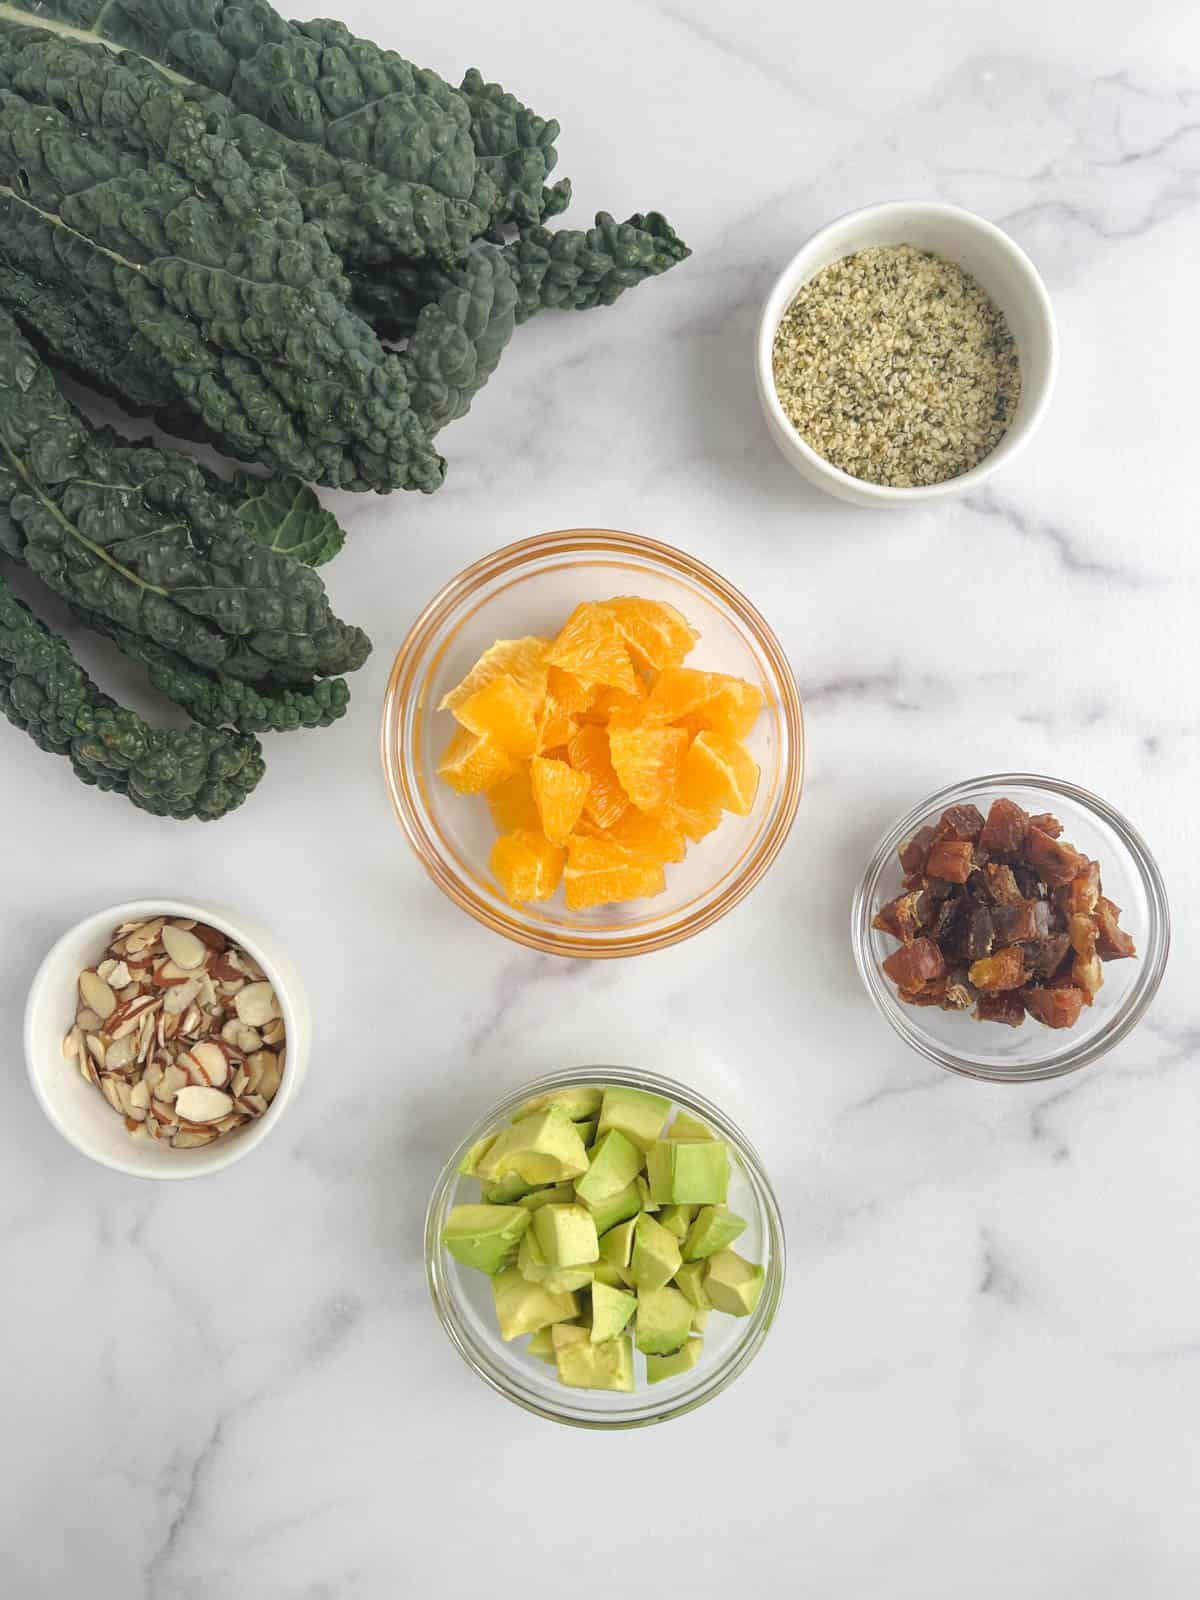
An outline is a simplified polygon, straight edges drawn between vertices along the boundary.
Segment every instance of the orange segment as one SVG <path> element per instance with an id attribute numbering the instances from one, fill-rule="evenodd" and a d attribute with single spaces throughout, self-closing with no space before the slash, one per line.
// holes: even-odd
<path id="1" fill-rule="evenodd" d="M 590 780 L 590 787 L 585 802 L 585 812 L 601 829 L 610 826 L 627 810 L 628 799 L 618 779 L 610 757 L 608 735 L 605 729 L 592 725 L 584 725 L 577 730 L 568 743 L 568 755 L 571 766 L 578 772 L 586 774 Z"/>
<path id="2" fill-rule="evenodd" d="M 720 825 L 722 818 L 721 808 L 703 795 L 692 790 L 685 771 L 680 787 L 657 816 L 666 826 L 677 828 L 693 843 L 699 842 Z"/>
<path id="3" fill-rule="evenodd" d="M 634 694 L 638 685 L 624 637 L 614 618 L 601 604 L 586 602 L 577 607 L 555 640 L 547 657 L 549 662 L 573 674 L 587 684 L 612 686 Z"/>
<path id="4" fill-rule="evenodd" d="M 575 771 L 565 762 L 534 757 L 530 770 L 532 795 L 540 820 L 542 830 L 548 840 L 557 845 L 563 844 L 579 820 L 592 781 L 586 773 Z"/>
<path id="5" fill-rule="evenodd" d="M 633 597 L 618 597 L 606 603 L 606 609 L 613 615 L 624 638 L 635 667 L 641 671 L 657 671 L 680 664 L 693 647 L 699 636 L 676 609 L 662 602 Z"/>
<path id="6" fill-rule="evenodd" d="M 498 832 L 507 833 L 523 829 L 538 830 L 541 826 L 539 814 L 533 796 L 529 768 L 522 766 L 508 778 L 488 790 L 486 798 L 492 818 Z"/>
<path id="7" fill-rule="evenodd" d="M 580 831 L 620 845 L 641 862 L 674 863 L 683 861 L 686 854 L 687 842 L 679 822 L 665 812 L 653 815 L 632 807 L 608 830 L 596 830 L 594 825 L 585 821 L 580 825 Z"/>
<path id="8" fill-rule="evenodd" d="M 744 739 L 750 731 L 764 704 L 762 692 L 749 682 L 726 674 L 708 673 L 681 667 L 669 667 L 660 674 L 651 691 L 648 714 L 668 723 L 679 723 L 697 718 L 708 728 L 734 739 Z"/>
<path id="9" fill-rule="evenodd" d="M 485 735 L 477 735 L 462 727 L 456 732 L 438 764 L 437 773 L 451 788 L 464 795 L 486 791 L 510 776 L 517 766 L 512 757 L 499 748 Z"/>
<path id="10" fill-rule="evenodd" d="M 511 903 L 518 905 L 531 900 L 546 900 L 553 896 L 562 876 L 565 857 L 564 851 L 535 830 L 519 830 L 499 837 L 493 847 L 490 859 L 491 869 Z"/>
<path id="11" fill-rule="evenodd" d="M 514 756 L 526 758 L 534 753 L 538 743 L 537 700 L 509 673 L 501 673 L 457 706 L 453 713 L 463 727 L 474 733 L 488 736 L 499 748 Z"/>
<path id="12" fill-rule="evenodd" d="M 546 690 L 547 676 L 546 657 L 552 642 L 536 636 L 528 636 L 520 639 L 498 641 L 485 651 L 465 678 L 443 697 L 437 709 L 453 711 L 492 680 L 502 674 L 508 673 L 539 703 Z"/>
<path id="13" fill-rule="evenodd" d="M 608 735 L 611 762 L 619 782 L 633 804 L 643 811 L 651 810 L 664 805 L 677 785 L 688 746 L 688 734 L 681 729 L 659 726 L 624 726 L 615 721 L 609 726 Z"/>
<path id="14" fill-rule="evenodd" d="M 690 796 L 702 796 L 722 809 L 744 817 L 752 809 L 759 778 L 758 767 L 740 741 L 706 730 L 697 736 L 688 751 L 684 771 L 684 786 Z"/>
<path id="15" fill-rule="evenodd" d="M 582 910 L 600 905 L 656 895 L 665 889 L 665 874 L 661 863 L 640 862 L 628 850 L 608 839 L 575 835 L 567 841 L 567 863 L 563 878 L 567 909 Z"/>

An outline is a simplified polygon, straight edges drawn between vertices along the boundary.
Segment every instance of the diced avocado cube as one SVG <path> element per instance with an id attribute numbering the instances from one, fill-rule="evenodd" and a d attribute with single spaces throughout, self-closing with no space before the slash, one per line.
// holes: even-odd
<path id="1" fill-rule="evenodd" d="M 622 1270 L 602 1257 L 592 1264 L 593 1284 L 603 1284 L 613 1288 L 624 1288 L 626 1284 Z"/>
<path id="2" fill-rule="evenodd" d="M 571 1322 L 555 1323 L 549 1330 L 551 1336 L 552 1346 L 555 1351 L 573 1343 L 587 1343 L 590 1339 L 590 1333 L 588 1329 L 580 1324 Z"/>
<path id="3" fill-rule="evenodd" d="M 723 1203 L 727 1197 L 729 1178 L 728 1148 L 723 1141 L 690 1141 L 658 1140 L 647 1153 L 647 1170 L 652 1199 L 661 1204 L 708 1204 Z"/>
<path id="4" fill-rule="evenodd" d="M 557 1366 L 559 1379 L 563 1384 L 574 1387 L 630 1392 L 634 1390 L 634 1376 L 632 1342 L 628 1335 L 597 1344 L 574 1343 L 557 1350 Z"/>
<path id="5" fill-rule="evenodd" d="M 590 1148 L 596 1140 L 598 1122 L 598 1118 L 575 1122 L 585 1148 Z"/>
<path id="6" fill-rule="evenodd" d="M 532 1212 L 547 1204 L 569 1204 L 574 1202 L 574 1186 L 570 1182 L 558 1185 L 539 1188 L 521 1197 L 519 1204 Z"/>
<path id="7" fill-rule="evenodd" d="M 698 1261 L 724 1249 L 742 1234 L 747 1225 L 745 1220 L 722 1205 L 708 1205 L 701 1209 L 688 1230 L 682 1250 L 685 1261 Z"/>
<path id="8" fill-rule="evenodd" d="M 641 1210 L 648 1212 L 657 1212 L 662 1208 L 652 1197 L 649 1185 L 644 1175 L 639 1175 L 635 1181 L 638 1192 Z"/>
<path id="9" fill-rule="evenodd" d="M 478 1162 L 494 1142 L 496 1135 L 492 1134 L 472 1145 L 460 1163 L 458 1169 L 459 1173 L 464 1176 L 475 1176 Z"/>
<path id="10" fill-rule="evenodd" d="M 559 1104 L 552 1104 L 515 1123 L 500 1133 L 477 1163 L 477 1172 L 482 1181 L 495 1182 L 516 1172 L 528 1185 L 556 1184 L 575 1177 L 587 1170 L 587 1155 L 577 1128 Z"/>
<path id="11" fill-rule="evenodd" d="M 659 1222 L 681 1241 L 685 1238 L 698 1207 L 694 1205 L 679 1205 L 674 1204 L 665 1206 L 658 1217 Z"/>
<path id="12" fill-rule="evenodd" d="M 537 1359 L 552 1366 L 557 1364 L 552 1339 L 553 1327 L 559 1325 L 548 1325 L 530 1336 L 529 1342 L 526 1347 L 527 1353 Z"/>
<path id="13" fill-rule="evenodd" d="M 529 1214 L 520 1208 L 479 1204 L 461 1204 L 451 1209 L 442 1233 L 442 1242 L 452 1256 L 463 1264 L 493 1275 L 509 1265 L 515 1259 L 520 1242 L 529 1224 Z"/>
<path id="14" fill-rule="evenodd" d="M 677 1239 L 647 1214 L 641 1214 L 636 1221 L 630 1267 L 630 1274 L 639 1292 L 663 1287 L 675 1274 L 682 1263 Z"/>
<path id="15" fill-rule="evenodd" d="M 727 1249 L 710 1256 L 703 1286 L 713 1308 L 734 1316 L 749 1316 L 754 1310 L 760 1297 L 765 1277 L 764 1268 L 760 1265 L 750 1263 L 731 1250 Z"/>
<path id="16" fill-rule="evenodd" d="M 528 1281 L 542 1283 L 548 1275 L 551 1269 L 536 1238 L 534 1230 L 530 1226 L 522 1237 L 516 1260 L 517 1268 Z"/>
<path id="17" fill-rule="evenodd" d="M 668 1130 L 669 1137 L 674 1140 L 712 1140 L 715 1136 L 706 1124 L 692 1117 L 686 1112 L 681 1110 L 677 1113 Z"/>
<path id="18" fill-rule="evenodd" d="M 661 1355 L 647 1354 L 646 1359 L 647 1381 L 652 1384 L 688 1371 L 695 1367 L 700 1359 L 703 1349 L 703 1338 L 689 1338 L 683 1346 L 673 1353 Z"/>
<path id="19" fill-rule="evenodd" d="M 590 1337 L 595 1344 L 621 1335 L 639 1303 L 634 1295 L 596 1283 L 592 1291 L 593 1324 Z"/>
<path id="20" fill-rule="evenodd" d="M 644 1353 L 661 1355 L 673 1352 L 681 1348 L 689 1336 L 694 1308 L 678 1290 L 666 1286 L 639 1292 L 637 1300 L 636 1347 Z"/>
<path id="21" fill-rule="evenodd" d="M 558 1105 L 572 1121 L 585 1121 L 599 1115 L 604 1092 L 599 1088 L 578 1086 L 551 1091 L 527 1102 L 512 1119 L 514 1123 L 552 1105 Z"/>
<path id="22" fill-rule="evenodd" d="M 595 1261 L 599 1256 L 597 1228 L 592 1214 L 581 1204 L 543 1206 L 533 1213 L 532 1229 L 548 1264 L 557 1268 L 577 1266 Z"/>
<path id="23" fill-rule="evenodd" d="M 600 1136 L 612 1129 L 618 1129 L 643 1150 L 648 1150 L 660 1136 L 671 1109 L 671 1100 L 647 1092 L 620 1086 L 610 1086 L 604 1090 L 600 1113 L 598 1131 Z"/>
<path id="24" fill-rule="evenodd" d="M 600 1256 L 618 1267 L 628 1267 L 631 1259 L 635 1229 L 635 1219 L 629 1219 L 607 1231 L 599 1240 Z"/>
<path id="25" fill-rule="evenodd" d="M 707 1268 L 706 1261 L 683 1263 L 676 1273 L 673 1282 L 696 1309 L 707 1309 L 710 1303 L 704 1290 L 703 1281 Z"/>
<path id="26" fill-rule="evenodd" d="M 481 1188 L 484 1201 L 491 1204 L 508 1205 L 515 1203 L 531 1192 L 533 1187 L 515 1172 L 495 1181 L 481 1180 Z"/>
<path id="27" fill-rule="evenodd" d="M 591 1153 L 587 1172 L 574 1181 L 576 1194 L 583 1201 L 594 1204 L 610 1199 L 628 1187 L 642 1169 L 645 1158 L 640 1148 L 618 1130 L 613 1129 L 601 1136 Z"/>
<path id="28" fill-rule="evenodd" d="M 618 1224 L 637 1215 L 642 1208 L 640 1184 L 644 1181 L 639 1177 L 625 1189 L 608 1199 L 594 1203 L 584 1202 L 593 1217 L 599 1235 L 605 1234 Z"/>
<path id="29" fill-rule="evenodd" d="M 513 1267 L 505 1270 L 492 1279 L 493 1294 L 497 1319 L 502 1338 L 507 1342 L 522 1334 L 535 1332 L 548 1325 L 577 1317 L 579 1310 L 579 1302 L 576 1294 L 568 1292 L 551 1293 L 542 1285 L 528 1281 Z"/>
<path id="30" fill-rule="evenodd" d="M 576 1266 L 550 1269 L 542 1285 L 551 1292 L 583 1290 L 591 1287 L 595 1273 L 594 1263 L 584 1266 Z"/>
<path id="31" fill-rule="evenodd" d="M 692 1320 L 692 1327 L 695 1333 L 703 1332 L 711 1315 L 711 1308 L 694 1308 Z"/>

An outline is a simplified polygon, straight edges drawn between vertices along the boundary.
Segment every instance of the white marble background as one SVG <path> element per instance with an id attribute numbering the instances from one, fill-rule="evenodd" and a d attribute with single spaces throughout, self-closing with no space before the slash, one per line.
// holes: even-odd
<path id="1" fill-rule="evenodd" d="M 809 1596 L 853 1600 L 1185 1600 L 1200 1583 L 1200 1158 L 1197 866 L 1197 247 L 1200 242 L 1200 23 L 1192 0 L 736 4 L 340 2 L 345 20 L 453 76 L 472 62 L 563 122 L 561 158 L 579 197 L 568 220 L 661 206 L 696 249 L 691 262 L 607 312 L 528 326 L 470 417 L 446 434 L 450 480 L 436 499 L 344 500 L 353 539 L 329 579 L 338 607 L 377 641 L 348 720 L 330 732 L 272 741 L 268 779 L 245 810 L 213 829 L 154 821 L 94 793 L 0 726 L 4 917 L 0 927 L 0 1055 L 9 1090 L 0 1130 L 0 1591 L 16 1600 L 400 1600 L 404 1597 Z M 768 879 L 738 912 L 687 947 L 629 964 L 564 964 L 507 946 L 459 914 L 423 877 L 392 822 L 375 761 L 376 716 L 391 655 L 419 606 L 465 562 L 522 534 L 581 523 L 639 529 L 692 549 L 759 600 L 792 654 L 807 708 L 811 763 L 796 831 Z M 791 1277 L 782 1316 L 755 1367 L 716 1404 L 667 1428 L 613 1438 L 578 1434 L 530 1419 L 480 1386 L 449 1348 L 428 1307 L 420 1249 L 421 1211 L 439 1163 L 464 1124 L 499 1090 L 553 1066 L 604 1059 L 659 1067 L 719 1099 L 760 1145 L 787 1212 Z M 1136 1035 L 1089 1072 L 1040 1089 L 958 1082 L 905 1051 L 860 992 L 846 941 L 847 903 L 869 844 L 901 807 L 956 776 L 1015 767 L 1054 772 L 1101 791 L 1145 832 L 1167 877 L 1177 921 L 1175 953 L 1157 1004 Z M 920 194 L 966 204 L 1007 227 L 1042 267 L 1058 310 L 1063 350 L 1059 393 L 1037 443 L 983 495 L 900 518 L 844 508 L 808 489 L 775 454 L 755 411 L 749 355 L 758 306 L 775 271 L 815 226 L 864 201 Z M 94 905 L 156 892 L 231 901 L 279 929 L 312 983 L 317 1053 L 302 1099 L 262 1152 L 217 1180 L 145 1186 L 86 1164 L 43 1121 L 25 1085 L 18 1027 L 27 981 L 51 938 Z"/>

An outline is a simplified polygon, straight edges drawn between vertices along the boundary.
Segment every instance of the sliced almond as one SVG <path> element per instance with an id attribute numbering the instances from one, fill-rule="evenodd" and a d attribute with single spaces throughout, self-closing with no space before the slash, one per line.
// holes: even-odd
<path id="1" fill-rule="evenodd" d="M 131 982 L 131 973 L 126 963 L 122 960 L 114 963 L 110 972 L 103 974 L 111 987 L 117 990 L 124 988 Z"/>
<path id="2" fill-rule="evenodd" d="M 182 1015 L 194 1002 L 200 985 L 192 978 L 175 987 L 168 988 L 163 1003 L 163 1009 L 169 1015 Z"/>
<path id="3" fill-rule="evenodd" d="M 121 1007 L 109 1020 L 109 1033 L 114 1040 L 122 1038 L 140 1029 L 142 1019 L 147 1013 L 157 1009 L 162 1002 L 160 998 L 152 994 L 138 996 Z"/>
<path id="4" fill-rule="evenodd" d="M 101 1081 L 94 1060 L 85 1049 L 79 1057 L 79 1068 L 81 1075 L 91 1084 L 98 1087 Z"/>
<path id="5" fill-rule="evenodd" d="M 244 1064 L 239 1064 L 233 1074 L 230 1086 L 231 1091 L 236 1099 L 244 1093 L 248 1086 L 248 1079 Z"/>
<path id="6" fill-rule="evenodd" d="M 195 1148 L 209 1144 L 219 1137 L 219 1132 L 216 1128 L 194 1129 L 181 1129 L 174 1134 L 171 1141 L 173 1148 L 178 1149 Z"/>
<path id="7" fill-rule="evenodd" d="M 105 1066 L 106 1054 L 106 1046 L 101 1036 L 96 1034 L 87 1034 L 85 1038 L 86 1047 L 92 1058 L 101 1069 Z"/>
<path id="8" fill-rule="evenodd" d="M 97 1032 L 101 1030 L 103 1019 L 93 1010 L 85 1006 L 78 1011 L 76 1017 L 76 1023 L 83 1032 Z"/>
<path id="9" fill-rule="evenodd" d="M 239 991 L 234 1002 L 238 1017 L 247 1026 L 260 1027 L 279 1016 L 278 1000 L 271 985 L 264 981 L 249 984 Z"/>
<path id="10" fill-rule="evenodd" d="M 251 1092 L 239 1097 L 236 1103 L 239 1109 L 243 1110 L 253 1117 L 261 1116 L 267 1109 L 267 1100 L 259 1094 Z"/>
<path id="11" fill-rule="evenodd" d="M 175 1104 L 177 1115 L 187 1121 L 205 1124 L 218 1121 L 233 1109 L 234 1102 L 230 1096 L 215 1088 L 190 1084 L 178 1092 Z"/>
<path id="12" fill-rule="evenodd" d="M 224 935 L 212 927 L 201 922 L 196 922 L 191 930 L 195 937 L 200 940 L 211 950 L 220 953 L 226 949 L 227 941 Z"/>
<path id="13" fill-rule="evenodd" d="M 123 1114 L 123 1110 L 116 1080 L 104 1076 L 100 1081 L 100 1090 L 114 1111 Z"/>
<path id="14" fill-rule="evenodd" d="M 224 1051 L 217 1045 L 211 1042 L 202 1042 L 194 1045 L 189 1053 L 192 1058 L 197 1064 L 205 1083 L 214 1088 L 223 1088 L 228 1081 L 230 1070 L 229 1061 Z"/>
<path id="15" fill-rule="evenodd" d="M 104 1065 L 106 1070 L 112 1072 L 119 1072 L 135 1064 L 136 1050 L 136 1039 L 130 1034 L 126 1034 L 115 1040 L 106 1048 Z"/>
<path id="16" fill-rule="evenodd" d="M 194 933 L 169 924 L 162 929 L 162 940 L 164 948 L 174 965 L 189 973 L 201 967 L 204 963 L 207 953 L 207 947 Z"/>
<path id="17" fill-rule="evenodd" d="M 95 972 L 86 968 L 80 975 L 78 982 L 79 991 L 85 1005 L 102 1019 L 107 1019 L 117 1008 L 116 996 L 108 983 Z"/>
<path id="18" fill-rule="evenodd" d="M 281 1079 L 283 1066 L 280 1056 L 271 1053 L 269 1061 L 264 1067 L 255 1088 L 256 1092 L 268 1103 L 272 1101 L 278 1090 Z"/>
<path id="19" fill-rule="evenodd" d="M 118 964 L 116 959 L 112 958 L 108 958 L 98 964 L 96 970 L 97 976 L 108 982 L 111 974 L 115 971 Z M 111 986 L 114 987 L 121 987 L 120 983 Z"/>
<path id="20" fill-rule="evenodd" d="M 63 1040 L 62 1051 L 63 1057 L 68 1060 L 76 1058 L 84 1048 L 82 1030 L 76 1024 L 68 1032 Z"/>
<path id="21" fill-rule="evenodd" d="M 139 925 L 126 934 L 125 941 L 127 953 L 136 953 L 147 949 L 157 941 L 163 925 L 163 919 L 158 918 Z"/>

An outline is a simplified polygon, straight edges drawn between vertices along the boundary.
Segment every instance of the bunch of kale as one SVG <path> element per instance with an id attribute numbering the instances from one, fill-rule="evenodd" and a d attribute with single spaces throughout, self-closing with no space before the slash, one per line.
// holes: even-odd
<path id="1" fill-rule="evenodd" d="M 569 201 L 569 183 L 548 184 L 558 129 L 470 70 L 458 88 L 330 22 L 291 23 L 260 0 L 19 0 L 0 6 L 0 555 L 27 566 L 69 603 L 77 620 L 112 639 L 198 726 L 157 732 L 106 698 L 0 579 L 0 709 L 45 748 L 67 755 L 79 776 L 160 815 L 218 817 L 239 803 L 263 774 L 256 732 L 327 725 L 346 709 L 344 674 L 362 664 L 370 643 L 334 617 L 313 566 L 337 551 L 342 535 L 304 480 L 354 490 L 437 489 L 446 468 L 432 441 L 489 379 L 516 325 L 545 307 L 591 308 L 682 260 L 689 252 L 657 213 L 618 224 L 602 212 L 588 231 L 544 227 Z M 221 479 L 181 454 L 93 427 L 65 401 L 39 357 L 175 433 L 270 470 L 272 477 Z"/>
<path id="2" fill-rule="evenodd" d="M 243 459 L 347 490 L 437 489 L 446 470 L 433 437 L 466 408 L 494 370 L 515 326 L 543 308 L 600 306 L 689 253 L 661 216 L 597 217 L 594 229 L 550 231 L 542 224 L 567 205 L 569 184 L 548 185 L 558 129 L 470 70 L 458 88 L 330 21 L 289 22 L 261 0 L 19 0 L 0 8 L 0 296 L 53 361 L 169 429 Z"/>

